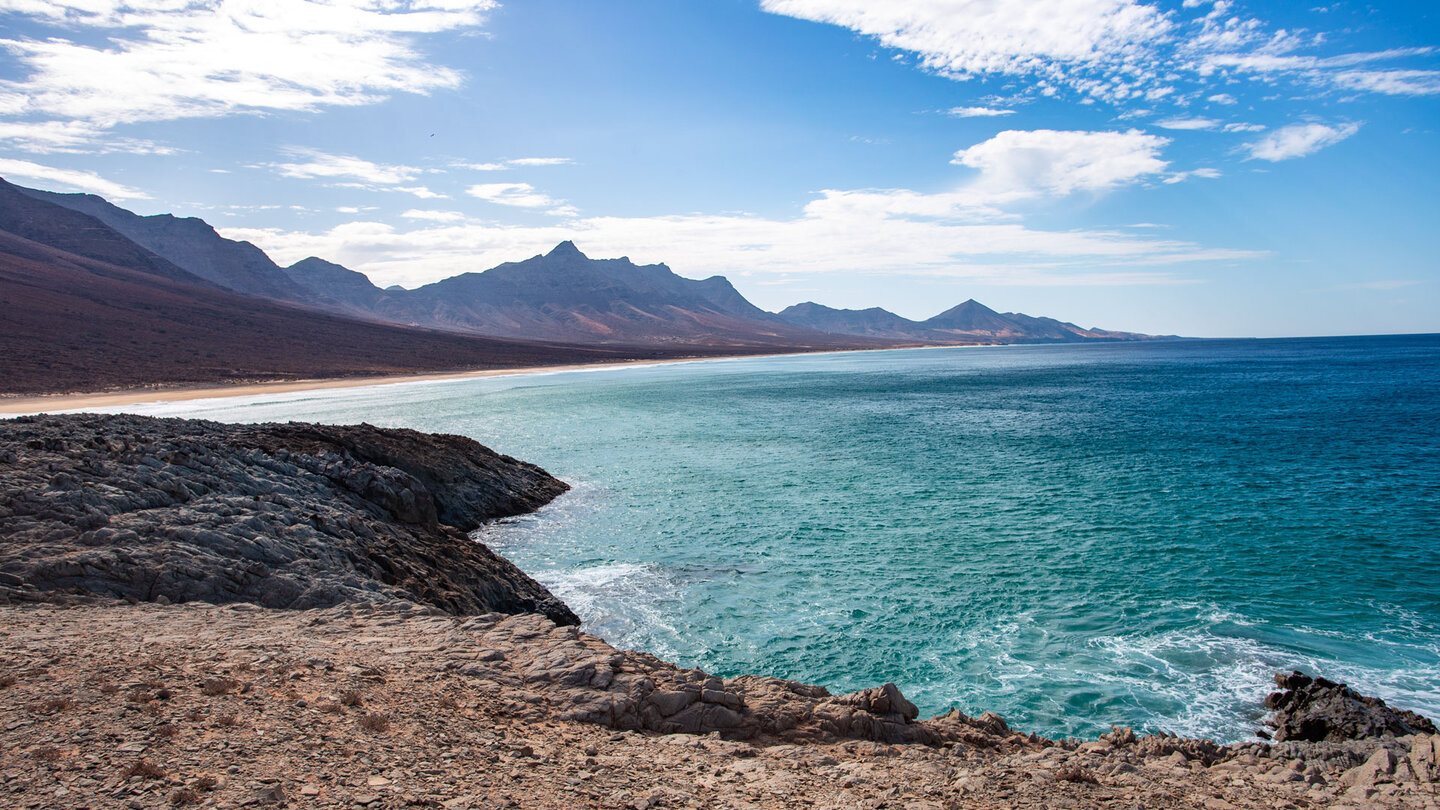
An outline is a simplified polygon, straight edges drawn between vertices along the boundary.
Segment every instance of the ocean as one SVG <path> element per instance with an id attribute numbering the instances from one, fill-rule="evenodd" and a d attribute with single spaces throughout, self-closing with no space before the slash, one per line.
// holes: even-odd
<path id="1" fill-rule="evenodd" d="M 764 674 L 823 684 L 836 693 L 893 681 L 926 713 L 996 711 L 1015 727 L 1052 736 L 1094 737 L 1114 724 L 1229 741 L 1253 739 L 1273 672 L 1296 668 L 1345 682 L 1402 707 L 1440 717 L 1440 335 L 930 349 L 724 360 L 157 404 L 124 410 L 235 421 L 359 422 L 469 435 L 504 453 L 538 463 L 575 487 L 541 512 L 486 526 L 475 535 L 551 588 L 606 640 L 721 675 Z"/>

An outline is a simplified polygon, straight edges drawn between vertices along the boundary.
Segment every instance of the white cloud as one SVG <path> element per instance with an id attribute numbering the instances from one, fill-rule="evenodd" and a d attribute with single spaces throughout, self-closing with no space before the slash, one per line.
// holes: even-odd
<path id="1" fill-rule="evenodd" d="M 172 154 L 177 150 L 146 140 L 115 137 L 102 128 L 85 121 L 52 121 L 16 122 L 0 121 L 0 141 L 19 151 L 43 154 L 98 154 L 117 153 L 140 154 Z"/>
<path id="2" fill-rule="evenodd" d="M 545 252 L 563 239 L 574 239 L 590 255 L 599 257 L 627 255 L 638 262 L 665 262 L 690 278 L 725 273 L 733 279 L 783 274 L 858 272 L 874 275 L 929 275 L 968 278 L 995 284 L 1119 285 L 1185 283 L 1174 269 L 1198 262 L 1247 260 L 1262 255 L 1245 251 L 1209 249 L 1183 241 L 1145 238 L 1122 232 L 1035 230 L 1016 223 L 971 223 L 961 218 L 916 218 L 906 213 L 915 200 L 903 200 L 898 212 L 836 204 L 835 192 L 825 192 L 794 219 L 773 219 L 741 214 L 587 218 L 551 226 L 521 227 L 473 222 L 403 231 L 381 222 L 351 222 L 321 233 L 226 228 L 225 236 L 255 242 L 283 264 L 316 254 L 366 273 L 382 286 L 397 283 L 410 287 Z"/>
<path id="3" fill-rule="evenodd" d="M 1305 156 L 1350 137 L 1358 131 L 1361 125 L 1357 123 L 1350 123 L 1333 126 L 1317 123 L 1307 123 L 1290 125 L 1274 131 L 1259 140 L 1246 145 L 1250 158 L 1275 162 Z"/>
<path id="4" fill-rule="evenodd" d="M 538 191 L 528 183 L 514 182 L 512 183 L 496 183 L 472 185 L 467 190 L 468 195 L 499 205 L 532 209 L 549 209 L 547 213 L 562 215 L 571 215 L 575 213 L 574 209 Z"/>
<path id="5" fill-rule="evenodd" d="M 107 180 L 92 172 L 47 166 L 22 160 L 0 158 L 0 175 L 8 179 L 20 178 L 47 184 L 55 183 L 87 192 L 94 193 L 113 200 L 138 199 L 148 199 L 150 195 L 124 185 Z"/>
<path id="6" fill-rule="evenodd" d="M 538 166 L 566 165 L 573 163 L 572 159 L 561 157 L 534 157 L 530 158 L 519 158 L 506 161 L 506 165 L 519 167 Z"/>
<path id="7" fill-rule="evenodd" d="M 1259 19 L 1242 15 L 1229 0 L 1181 3 L 1181 9 L 1162 9 L 1162 4 L 1137 0 L 886 0 L 761 0 L 762 10 L 842 27 L 876 39 L 884 46 L 914 54 L 923 69 L 959 80 L 990 76 L 1026 76 L 1016 98 L 1052 97 L 1071 92 L 1123 108 L 1170 99 L 1183 106 L 1203 97 L 1216 104 L 1238 104 L 1236 96 L 1210 87 L 1218 81 L 1228 86 L 1233 72 L 1260 73 L 1271 83 L 1283 75 L 1299 84 L 1401 95 L 1440 94 L 1440 80 L 1429 70 L 1349 71 L 1354 66 L 1431 55 L 1436 48 L 1418 47 L 1318 56 L 1296 54 L 1302 49 L 1323 47 L 1326 35 L 1272 27 Z"/>
<path id="8" fill-rule="evenodd" d="M 1227 124 L 1223 127 L 1223 131 L 1228 133 L 1245 132 L 1256 132 L 1263 131 L 1267 129 L 1266 125 L 1252 123 L 1238 122 Z"/>
<path id="9" fill-rule="evenodd" d="M 410 194 L 422 199 L 447 199 L 448 195 L 441 193 L 435 192 L 424 186 L 394 186 L 393 190 Z"/>
<path id="10" fill-rule="evenodd" d="M 1176 117 L 1157 121 L 1156 126 L 1173 130 L 1207 130 L 1216 128 L 1221 122 L 1215 119 L 1199 117 L 1183 118 Z"/>
<path id="11" fill-rule="evenodd" d="M 1334 80 L 1337 85 L 1346 89 L 1370 91 L 1390 95 L 1416 96 L 1440 94 L 1440 71 L 1422 70 L 1381 70 L 1379 71 L 1350 71 L 1342 72 L 1334 76 Z"/>
<path id="12" fill-rule="evenodd" d="M 991 117 L 1011 115 L 1015 113 L 1015 110 L 980 106 L 978 107 L 955 107 L 946 111 L 948 115 L 961 118 L 976 117 Z"/>
<path id="13" fill-rule="evenodd" d="M 460 212 L 452 211 L 410 209 L 399 215 L 404 218 L 438 222 L 456 222 L 466 220 L 466 215 Z"/>
<path id="14" fill-rule="evenodd" d="M 288 154 L 305 162 L 266 164 L 284 177 L 303 179 L 348 179 L 376 185 L 395 185 L 409 181 L 422 173 L 422 169 L 400 165 L 382 165 L 347 155 L 334 155 L 310 149 L 292 148 L 285 150 Z"/>
<path id="15" fill-rule="evenodd" d="M 405 231 L 383 222 L 355 221 L 318 233 L 272 229 L 226 229 L 226 236 L 253 241 L 285 264 L 315 254 L 366 272 L 380 284 L 400 283 L 409 287 L 546 251 L 560 240 L 575 239 L 594 256 L 628 255 L 639 261 L 665 261 L 686 275 L 774 276 L 837 272 L 954 276 L 998 284 L 1123 285 L 1189 282 L 1174 269 L 1197 262 L 1246 260 L 1262 255 L 1251 251 L 1207 248 L 1185 241 L 1149 238 L 1118 230 L 1047 230 L 1030 228 L 995 207 L 1002 202 L 1083 191 L 1098 191 L 1163 175 L 1167 164 L 1157 156 L 1169 140 L 1137 132 L 1040 132 L 1007 132 L 957 153 L 956 161 L 979 171 L 976 179 L 950 192 L 926 193 L 905 189 L 824 190 L 793 218 L 767 218 L 744 213 L 575 218 L 555 225 L 513 226 L 470 219 L 456 212 L 411 210 L 402 216 L 432 224 Z M 473 185 L 469 193 L 480 199 L 532 209 L 553 209 L 557 202 L 523 182 Z M 1214 169 L 1196 169 L 1186 176 L 1215 177 Z"/>
<path id="16" fill-rule="evenodd" d="M 1173 184 L 1182 182 L 1192 177 L 1197 177 L 1207 179 L 1215 179 L 1221 177 L 1222 173 L 1218 169 L 1212 168 L 1200 168 L 1188 171 L 1174 173 L 1165 177 L 1163 182 L 1167 184 Z"/>
<path id="17" fill-rule="evenodd" d="M 981 175 L 971 189 L 995 202 L 1043 194 L 1061 195 L 1079 191 L 1102 191 L 1164 172 L 1168 164 L 1159 157 L 1160 151 L 1170 142 L 1168 138 L 1146 134 L 1134 129 L 1123 132 L 1058 131 L 1054 130 L 1004 131 L 989 140 L 955 153 L 953 163 L 980 170 Z"/>
<path id="18" fill-rule="evenodd" d="M 963 78 L 992 73 L 1023 75 L 1032 73 L 1047 63 L 1095 64 L 1115 61 L 1124 62 L 1147 51 L 1147 43 L 1168 34 L 1172 23 L 1154 7 L 1127 0 L 890 0 L 882 4 L 864 0 L 762 0 L 761 7 L 768 12 L 843 26 L 878 39 L 884 45 L 918 54 L 926 68 Z"/>
<path id="19" fill-rule="evenodd" d="M 472 163 L 461 162 L 453 164 L 456 168 L 463 168 L 478 171 L 498 171 L 518 167 L 552 166 L 557 165 L 568 165 L 573 163 L 572 158 L 556 157 L 536 157 L 512 159 L 496 162 Z"/>
<path id="20" fill-rule="evenodd" d="M 270 110 L 314 110 L 322 107 L 370 104 L 395 93 L 423 93 L 459 85 L 462 76 L 452 69 L 430 64 L 412 47 L 416 36 L 479 26 L 494 1 L 411 0 L 402 4 L 385 0 L 291 0 L 285 3 L 219 0 L 201 3 L 176 0 L 0 0 L 0 12 L 18 13 L 56 26 L 57 34 L 43 39 L 5 38 L 0 43 L 28 74 L 24 79 L 0 81 L 0 109 L 9 114 L 90 121 L 102 127 L 131 122 L 214 116 Z M 103 45 L 91 45 L 63 35 L 75 31 L 103 34 Z"/>

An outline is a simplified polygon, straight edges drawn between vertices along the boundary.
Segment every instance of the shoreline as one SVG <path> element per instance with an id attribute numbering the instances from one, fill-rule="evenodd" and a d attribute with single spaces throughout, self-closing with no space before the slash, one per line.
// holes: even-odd
<path id="1" fill-rule="evenodd" d="M 0 418 L 146 404 L 357 388 L 428 382 L 445 382 L 502 377 L 562 373 L 577 371 L 597 371 L 676 364 L 736 360 L 761 357 L 770 358 L 949 348 L 982 348 L 986 345 L 968 346 L 935 345 L 897 347 L 679 357 L 470 370 L 235 383 L 231 384 L 202 384 L 128 389 L 112 391 L 33 395 L 0 395 Z"/>

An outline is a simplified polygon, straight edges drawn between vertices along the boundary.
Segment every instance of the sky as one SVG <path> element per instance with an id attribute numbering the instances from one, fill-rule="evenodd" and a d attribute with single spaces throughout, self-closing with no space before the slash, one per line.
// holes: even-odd
<path id="1" fill-rule="evenodd" d="M 1440 332 L 1440 8 L 1432 0 L 1328 3 L 1226 0 L 610 0 L 0 0 L 0 177 L 30 187 L 95 193 L 138 213 L 203 217 L 227 237 L 252 241 L 284 266 L 314 254 L 366 273 L 376 284 L 411 287 L 539 254 L 569 238 L 591 257 L 665 263 L 684 277 L 727 276 L 748 299 L 771 311 L 805 300 L 843 308 L 881 307 L 921 320 L 971 297 L 993 307 L 1111 329 L 1198 336 L 1268 336 Z"/>

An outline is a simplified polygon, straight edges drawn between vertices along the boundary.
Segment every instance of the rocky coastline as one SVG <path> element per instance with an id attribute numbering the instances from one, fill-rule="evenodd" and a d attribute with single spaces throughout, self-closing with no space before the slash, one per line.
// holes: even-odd
<path id="1" fill-rule="evenodd" d="M 814 685 L 751 676 L 723 679 L 610 645 L 577 629 L 578 618 L 542 586 L 465 534 L 487 520 L 534 510 L 567 489 L 547 473 L 466 439 L 367 426 L 239 425 L 126 416 L 38 416 L 0 422 L 0 802 L 15 807 L 295 806 L 300 807 L 914 807 L 1440 807 L 1440 737 L 1430 720 L 1300 672 L 1277 677 L 1270 739 L 1235 745 L 1115 730 L 1095 741 L 1053 740 L 1011 729 L 998 715 L 950 713 L 925 720 L 891 683 L 840 696 Z"/>

